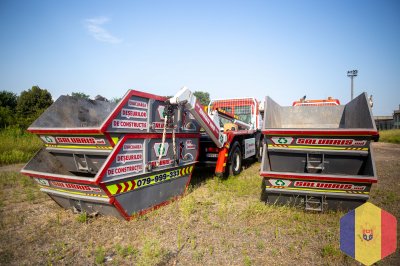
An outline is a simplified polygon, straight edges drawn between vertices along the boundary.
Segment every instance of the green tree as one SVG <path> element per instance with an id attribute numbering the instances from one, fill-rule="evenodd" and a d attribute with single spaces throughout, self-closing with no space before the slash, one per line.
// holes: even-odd
<path id="1" fill-rule="evenodd" d="M 19 127 L 26 128 L 44 112 L 53 102 L 51 94 L 47 90 L 39 88 L 38 86 L 33 86 L 32 88 L 26 91 L 23 91 L 17 101 L 16 111 L 17 113 Z"/>
<path id="2" fill-rule="evenodd" d="M 10 108 L 10 110 L 15 110 L 17 103 L 17 95 L 14 93 L 7 91 L 1 91 L 0 94 L 0 106 Z"/>
<path id="3" fill-rule="evenodd" d="M 0 106 L 0 128 L 4 128 L 8 126 L 13 125 L 15 122 L 15 116 L 13 111 L 6 107 Z"/>
<path id="4" fill-rule="evenodd" d="M 73 92 L 72 91 L 71 96 L 78 98 L 86 99 L 86 100 L 90 99 L 90 96 L 84 93 L 80 92 Z"/>
<path id="5" fill-rule="evenodd" d="M 16 121 L 15 115 L 15 111 L 17 103 L 17 95 L 14 93 L 7 91 L 1 91 L 0 94 L 0 127 L 2 128 L 15 124 L 15 119 Z"/>
<path id="6" fill-rule="evenodd" d="M 207 106 L 210 102 L 210 96 L 208 92 L 197 91 L 196 90 L 193 94 L 200 102 L 203 106 Z"/>

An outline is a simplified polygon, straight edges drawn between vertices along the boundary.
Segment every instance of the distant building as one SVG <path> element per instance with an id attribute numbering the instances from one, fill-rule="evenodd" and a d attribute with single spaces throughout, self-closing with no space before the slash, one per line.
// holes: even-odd
<path id="1" fill-rule="evenodd" d="M 393 128 L 396 129 L 400 129 L 400 104 L 399 106 L 399 110 L 394 110 L 393 117 Z"/>
<path id="2" fill-rule="evenodd" d="M 378 130 L 385 130 L 392 129 L 393 127 L 393 116 L 374 116 L 375 123 Z"/>
<path id="3" fill-rule="evenodd" d="M 392 116 L 374 116 L 375 123 L 378 130 L 379 130 L 400 129 L 400 106 L 399 104 L 399 109 L 394 111 Z"/>

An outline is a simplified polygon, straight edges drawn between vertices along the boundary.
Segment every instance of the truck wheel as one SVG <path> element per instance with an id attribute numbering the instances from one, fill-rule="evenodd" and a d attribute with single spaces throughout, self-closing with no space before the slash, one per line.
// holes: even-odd
<path id="1" fill-rule="evenodd" d="M 232 151 L 229 162 L 229 174 L 232 175 L 237 175 L 241 172 L 242 168 L 242 156 L 239 144 L 236 143 L 233 148 Z"/>

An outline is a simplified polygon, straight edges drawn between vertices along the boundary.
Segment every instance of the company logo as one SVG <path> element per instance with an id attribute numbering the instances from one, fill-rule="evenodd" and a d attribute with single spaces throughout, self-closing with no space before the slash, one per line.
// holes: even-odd
<path id="1" fill-rule="evenodd" d="M 127 109 L 123 108 L 121 111 L 121 115 L 122 117 L 131 118 L 147 118 L 147 111 L 135 110 Z"/>
<path id="2" fill-rule="evenodd" d="M 293 138 L 291 137 L 272 137 L 271 140 L 274 144 L 288 145 L 292 144 L 293 140 Z"/>
<path id="3" fill-rule="evenodd" d="M 356 186 L 352 184 L 332 183 L 313 182 L 311 181 L 298 181 L 294 182 L 294 187 L 298 187 L 315 188 L 330 189 L 345 190 L 349 190 L 364 191 L 366 187 L 367 186 Z"/>
<path id="4" fill-rule="evenodd" d="M 296 144 L 303 145 L 320 145 L 341 146 L 365 146 L 367 142 L 368 141 L 363 140 L 345 139 L 328 139 L 308 138 L 299 138 L 296 140 Z"/>
<path id="5" fill-rule="evenodd" d="M 165 116 L 164 114 L 165 106 L 160 105 L 157 109 L 157 111 L 161 120 L 164 120 Z"/>
<path id="6" fill-rule="evenodd" d="M 189 121 L 189 122 L 185 124 L 184 129 L 187 130 L 192 131 L 196 131 L 197 129 L 196 125 L 191 121 Z"/>
<path id="7" fill-rule="evenodd" d="M 103 145 L 105 144 L 105 140 L 103 139 L 97 139 L 93 137 L 56 137 L 54 138 L 49 136 L 45 136 L 41 138 L 44 139 L 46 143 L 53 144 L 57 143 L 60 144 L 84 144 L 82 145 L 88 144 Z"/>
<path id="8" fill-rule="evenodd" d="M 187 153 L 183 156 L 180 157 L 182 157 L 181 159 L 186 162 L 191 161 L 195 160 L 194 159 L 193 155 L 191 153 Z"/>
<path id="9" fill-rule="evenodd" d="M 269 183 L 273 186 L 279 186 L 286 187 L 290 186 L 290 185 L 292 182 L 288 180 L 278 179 L 268 179 Z"/>
<path id="10" fill-rule="evenodd" d="M 164 166 L 173 164 L 174 161 L 169 158 L 165 158 L 167 159 L 161 159 L 159 162 L 158 160 L 154 161 L 150 161 L 149 163 L 152 167 L 156 167 L 158 163 L 158 166 Z"/>
<path id="11" fill-rule="evenodd" d="M 160 156 L 160 152 L 162 155 L 161 155 L 162 157 L 166 156 L 169 148 L 169 143 L 164 143 L 164 145 L 163 149 L 161 149 L 162 147 L 162 143 L 155 143 L 153 147 L 154 150 L 157 157 Z"/>
<path id="12" fill-rule="evenodd" d="M 56 181 L 51 181 L 51 185 L 55 187 L 71 189 L 83 191 L 90 191 L 97 192 L 101 192 L 100 188 L 91 187 L 87 185 L 83 185 L 77 184 L 60 182 Z"/>
<path id="13" fill-rule="evenodd" d="M 48 186 L 49 186 L 49 182 L 45 179 L 39 178 L 34 178 L 34 179 L 39 185 Z"/>
<path id="14" fill-rule="evenodd" d="M 50 136 L 40 136 L 40 137 L 45 143 L 52 144 L 56 144 L 56 141 L 54 137 Z"/>
<path id="15" fill-rule="evenodd" d="M 186 151 L 188 148 L 183 142 L 182 140 L 179 144 L 179 159 L 185 161 L 193 161 L 193 155 L 190 153 L 185 153 L 185 149 Z M 187 139 L 186 144 L 189 142 L 190 145 L 193 145 L 191 141 L 192 140 L 188 140 Z"/>
<path id="16" fill-rule="evenodd" d="M 162 122 L 153 122 L 152 126 L 153 128 L 154 129 L 158 130 L 162 129 L 160 130 L 164 129 L 164 123 Z"/>
<path id="17" fill-rule="evenodd" d="M 196 145 L 194 144 L 193 144 L 192 140 L 186 140 L 186 149 L 191 150 L 192 150 L 196 149 Z"/>
<path id="18" fill-rule="evenodd" d="M 135 100 L 129 100 L 128 102 L 128 106 L 131 107 L 146 109 L 147 109 L 148 106 L 146 102 L 139 101 Z"/>

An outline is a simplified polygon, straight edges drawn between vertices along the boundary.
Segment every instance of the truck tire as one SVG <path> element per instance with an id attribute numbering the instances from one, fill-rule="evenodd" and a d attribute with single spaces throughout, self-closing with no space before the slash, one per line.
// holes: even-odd
<path id="1" fill-rule="evenodd" d="M 232 150 L 232 151 L 229 157 L 229 162 L 228 167 L 229 171 L 229 175 L 237 175 L 241 173 L 242 169 L 242 154 L 240 148 L 240 146 L 237 142 L 233 145 Z"/>

